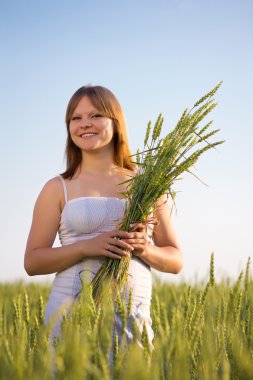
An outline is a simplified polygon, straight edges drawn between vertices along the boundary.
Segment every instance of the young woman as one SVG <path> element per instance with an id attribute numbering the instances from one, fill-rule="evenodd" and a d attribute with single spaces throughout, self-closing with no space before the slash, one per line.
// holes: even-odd
<path id="1" fill-rule="evenodd" d="M 163 272 L 178 273 L 182 267 L 182 257 L 179 245 L 171 222 L 169 205 L 162 199 L 154 208 L 154 215 L 159 223 L 147 231 L 144 224 L 138 223 L 134 232 L 120 231 L 117 227 L 123 216 L 127 200 L 118 193 L 125 190 L 125 185 L 117 185 L 136 173 L 136 169 L 130 157 L 131 153 L 128 144 L 126 128 L 123 112 L 118 101 L 111 91 L 101 86 L 85 86 L 78 89 L 70 99 L 66 113 L 67 140 L 66 145 L 67 166 L 65 171 L 46 182 L 35 203 L 32 223 L 25 252 L 24 267 L 29 276 L 56 273 L 45 312 L 44 320 L 47 324 L 51 318 L 55 317 L 55 323 L 51 331 L 51 339 L 60 334 L 61 328 L 61 311 L 63 307 L 68 310 L 80 294 L 82 287 L 80 274 L 85 272 L 90 274 L 90 280 L 94 277 L 106 256 L 118 260 L 127 254 L 126 249 L 131 250 L 132 256 L 129 268 L 127 286 L 133 289 L 133 304 L 131 317 L 136 319 L 140 341 L 143 324 L 146 324 L 149 340 L 152 348 L 153 331 L 150 315 L 151 287 L 151 267 Z M 51 248 L 58 232 L 62 247 Z M 126 337 L 131 342 L 131 328 L 127 326 Z M 119 318 L 115 317 L 116 329 L 120 324 Z"/>

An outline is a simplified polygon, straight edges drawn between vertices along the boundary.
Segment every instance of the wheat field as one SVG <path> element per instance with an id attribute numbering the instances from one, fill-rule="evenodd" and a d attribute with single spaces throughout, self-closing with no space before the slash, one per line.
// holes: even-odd
<path id="1" fill-rule="evenodd" d="M 0 379 L 75 379 L 125 379 L 133 380 L 156 379 L 163 380 L 206 379 L 211 380 L 220 379 L 225 380 L 232 379 L 253 380 L 253 283 L 250 271 L 250 257 L 245 266 L 245 270 L 239 273 L 236 282 L 228 278 L 216 283 L 213 253 L 210 262 L 209 278 L 203 283 L 192 285 L 181 283 L 177 285 L 165 283 L 156 278 L 153 284 L 153 289 L 151 309 L 152 325 L 154 331 L 153 350 L 149 347 L 146 328 L 143 328 L 141 338 L 142 348 L 137 343 L 136 327 L 133 323 L 134 340 L 126 347 L 124 329 L 132 305 L 124 305 L 119 299 L 116 303 L 117 309 L 122 319 L 122 342 L 115 334 L 112 338 L 113 308 L 107 301 L 96 307 L 90 294 L 84 292 L 69 317 L 63 310 L 62 333 L 50 346 L 49 327 L 43 324 L 44 309 L 50 292 L 50 285 L 18 282 L 0 284 L 0 304 L 1 308 L 0 321 Z M 111 351 L 113 362 L 108 362 Z"/>

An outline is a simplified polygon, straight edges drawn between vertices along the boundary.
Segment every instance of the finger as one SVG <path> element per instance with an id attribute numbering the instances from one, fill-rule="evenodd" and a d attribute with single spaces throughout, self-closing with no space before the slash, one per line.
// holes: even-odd
<path id="1" fill-rule="evenodd" d="M 146 233 L 144 232 L 134 232 L 133 234 L 133 238 L 129 239 L 127 239 L 129 244 L 131 244 L 133 240 L 140 239 L 145 239 L 146 235 Z"/>
<path id="2" fill-rule="evenodd" d="M 118 230 L 113 230 L 108 233 L 109 237 L 116 238 L 129 238 L 133 237 L 133 234 L 130 232 Z"/>
<path id="3" fill-rule="evenodd" d="M 145 250 L 145 245 L 141 244 L 136 244 L 135 247 L 135 252 L 137 250 L 141 250 L 141 251 Z M 133 252 L 134 254 L 134 251 Z"/>
<path id="4" fill-rule="evenodd" d="M 121 249 L 114 245 L 110 244 L 108 244 L 108 246 L 106 250 L 107 252 L 111 252 L 117 254 L 121 256 L 129 256 L 129 252 Z"/>
<path id="5" fill-rule="evenodd" d="M 114 259 L 121 259 L 122 257 L 122 256 L 115 254 L 109 251 L 104 251 L 104 256 Z"/>
<path id="6" fill-rule="evenodd" d="M 131 244 L 134 249 L 138 248 L 136 247 L 140 245 L 145 246 L 146 244 L 146 240 L 142 239 L 134 239 L 136 240 L 132 240 L 131 243 Z"/>
<path id="7" fill-rule="evenodd" d="M 129 226 L 134 230 L 132 231 L 136 231 L 137 230 L 142 231 L 146 230 L 146 225 L 142 223 L 134 223 Z"/>
<path id="8" fill-rule="evenodd" d="M 131 244 L 134 248 L 135 250 L 137 246 L 138 245 L 144 245 L 145 243 L 145 239 L 135 239 Z"/>
<path id="9" fill-rule="evenodd" d="M 109 239 L 109 244 L 112 245 L 114 245 L 124 249 L 132 251 L 133 249 L 133 247 L 129 244 L 123 240 L 119 240 L 112 238 Z"/>

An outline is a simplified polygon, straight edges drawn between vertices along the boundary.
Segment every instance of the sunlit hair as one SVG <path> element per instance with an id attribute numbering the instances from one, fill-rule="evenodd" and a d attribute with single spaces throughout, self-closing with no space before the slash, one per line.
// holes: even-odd
<path id="1" fill-rule="evenodd" d="M 60 175 L 66 179 L 71 179 L 80 165 L 82 160 L 82 156 L 81 149 L 75 145 L 71 138 L 69 130 L 70 122 L 74 112 L 78 104 L 83 97 L 87 96 L 95 108 L 104 115 L 112 119 L 114 132 L 113 141 L 114 150 L 113 154 L 114 162 L 118 167 L 128 169 L 132 171 L 136 170 L 131 158 L 131 153 L 128 142 L 125 119 L 120 105 L 117 99 L 111 91 L 104 87 L 100 86 L 83 86 L 74 93 L 69 102 L 67 107 L 65 120 L 67 129 L 67 138 L 65 151 L 66 163 L 66 170 Z"/>

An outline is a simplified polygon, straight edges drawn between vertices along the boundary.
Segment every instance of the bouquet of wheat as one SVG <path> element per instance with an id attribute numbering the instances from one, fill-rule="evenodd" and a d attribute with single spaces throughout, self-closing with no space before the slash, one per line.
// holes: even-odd
<path id="1" fill-rule="evenodd" d="M 128 183 L 126 192 L 122 193 L 128 200 L 128 204 L 121 224 L 120 229 L 126 231 L 132 231 L 131 224 L 138 222 L 146 222 L 148 217 L 151 213 L 156 202 L 165 194 L 170 195 L 173 201 L 175 200 L 175 192 L 172 188 L 174 183 L 182 173 L 187 172 L 192 174 L 196 177 L 189 169 L 193 166 L 204 152 L 224 142 L 220 141 L 210 143 L 208 139 L 219 131 L 219 129 L 209 131 L 212 121 L 204 125 L 200 126 L 200 122 L 208 115 L 217 104 L 213 97 L 216 92 L 223 82 L 220 82 L 214 89 L 197 101 L 190 110 L 185 109 L 175 128 L 167 134 L 165 138 L 160 138 L 163 122 L 162 114 L 159 115 L 153 128 L 150 122 L 148 123 L 144 143 L 144 148 L 142 152 L 137 150 L 135 163 L 137 166 L 137 171 L 136 175 L 121 183 Z M 120 292 L 124 285 L 127 279 L 127 273 L 131 257 L 131 252 L 129 257 L 122 257 L 121 260 L 106 258 L 91 283 L 93 295 L 96 302 L 100 301 L 105 283 L 109 284 L 110 291 L 116 290 Z"/>

